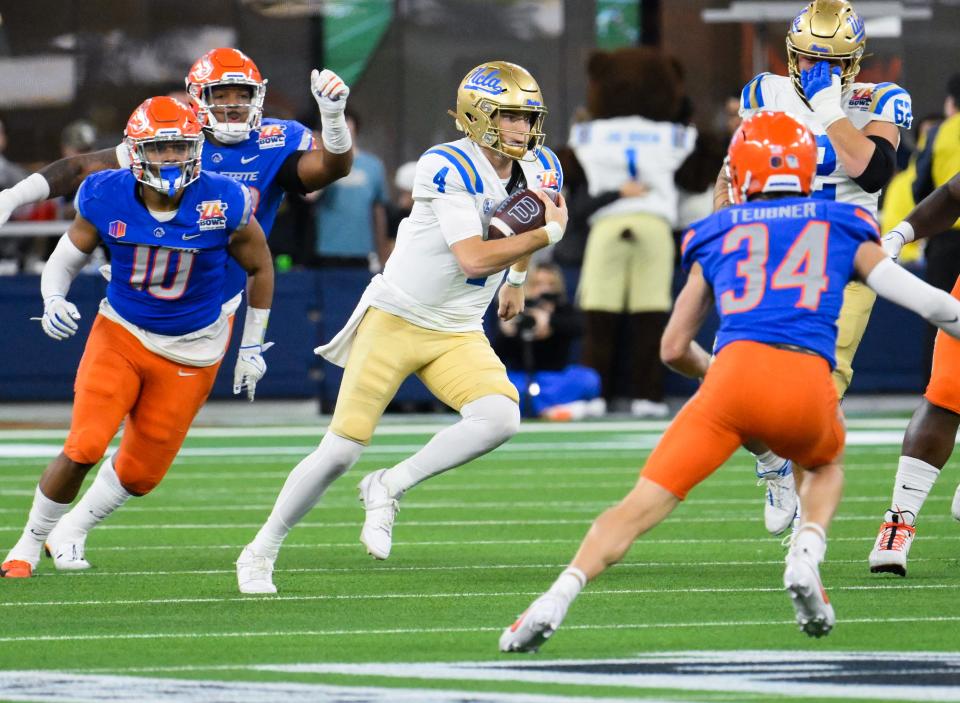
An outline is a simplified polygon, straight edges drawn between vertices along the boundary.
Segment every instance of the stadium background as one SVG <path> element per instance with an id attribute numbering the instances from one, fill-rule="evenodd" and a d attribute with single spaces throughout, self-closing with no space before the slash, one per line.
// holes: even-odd
<path id="1" fill-rule="evenodd" d="M 382 157 L 390 173 L 401 163 L 416 158 L 428 145 L 456 137 L 446 109 L 453 106 L 454 90 L 466 69 L 490 57 L 503 57 L 525 66 L 538 78 L 550 109 L 547 125 L 549 145 L 564 143 L 574 111 L 585 102 L 585 59 L 593 48 L 652 43 L 680 59 L 697 124 L 714 126 L 725 101 L 759 70 L 785 72 L 783 34 L 800 2 L 725 2 L 682 0 L 334 0 L 326 1 L 219 0 L 212 2 L 125 0 L 4 3 L 0 28 L 0 113 L 8 133 L 7 157 L 33 170 L 58 157 L 59 131 L 73 119 L 86 118 L 97 124 L 104 147 L 116 143 L 131 107 L 148 96 L 180 88 L 186 68 L 204 51 L 218 45 L 238 46 L 253 57 L 269 81 L 265 114 L 316 121 L 306 79 L 313 66 L 330 66 L 352 85 L 351 104 L 363 117 L 362 147 Z M 368 277 L 362 271 L 326 269 L 282 273 L 270 333 L 280 343 L 270 354 L 271 373 L 258 390 L 260 397 L 290 398 L 320 397 L 328 408 L 336 393 L 339 371 L 318 361 L 311 348 L 333 335 L 352 308 Z M 857 9 L 867 20 L 868 50 L 860 80 L 900 82 L 911 91 L 915 117 L 941 110 L 945 80 L 960 64 L 954 27 L 960 26 L 960 3 L 949 0 L 922 0 L 915 2 L 858 2 Z M 17 351 L 0 369 L 0 401 L 68 400 L 83 338 L 52 345 L 29 316 L 40 313 L 37 276 L 0 276 L 0 321 Z M 924 322 L 880 301 L 860 352 L 852 393 L 919 392 L 922 386 L 921 340 Z M 96 276 L 80 276 L 71 292 L 87 320 L 91 319 L 104 285 Z M 425 400 L 426 391 L 414 381 L 401 389 L 400 402 Z M 671 374 L 667 390 L 672 395 L 686 396 L 693 387 Z M 229 396 L 229 374 L 222 374 L 213 397 Z M 281 253 L 288 244 L 277 234 L 271 244 Z M 577 270 L 568 270 L 570 284 L 576 283 Z"/>

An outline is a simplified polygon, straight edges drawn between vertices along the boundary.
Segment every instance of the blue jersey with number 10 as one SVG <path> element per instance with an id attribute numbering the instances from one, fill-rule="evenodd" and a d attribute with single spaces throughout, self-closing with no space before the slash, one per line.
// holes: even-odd
<path id="1" fill-rule="evenodd" d="M 162 222 L 154 218 L 137 194 L 139 184 L 129 169 L 94 172 L 83 181 L 76 198 L 76 206 L 80 215 L 96 227 L 101 239 L 110 250 L 112 274 L 107 290 L 107 298 L 112 308 L 126 320 L 150 332 L 174 336 L 188 334 L 212 324 L 220 315 L 229 257 L 227 249 L 230 235 L 249 221 L 253 206 L 248 189 L 229 177 L 204 172 L 185 189 L 176 214 L 171 220 Z"/>
<path id="2" fill-rule="evenodd" d="M 854 257 L 862 242 L 878 241 L 879 227 L 869 212 L 855 205 L 805 198 L 785 198 L 728 207 L 694 224 L 683 238 L 683 267 L 688 271 L 695 262 L 701 265 L 705 280 L 711 285 L 721 320 L 715 351 L 736 340 L 797 345 L 817 352 L 834 367 L 838 317 L 846 285 L 854 276 Z"/>

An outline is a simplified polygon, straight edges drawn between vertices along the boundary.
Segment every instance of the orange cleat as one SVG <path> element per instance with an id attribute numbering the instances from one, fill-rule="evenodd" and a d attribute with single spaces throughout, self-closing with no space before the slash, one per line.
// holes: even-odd
<path id="1" fill-rule="evenodd" d="M 32 565 L 28 562 L 20 560 L 10 560 L 0 565 L 0 577 L 5 578 L 28 578 L 32 576 Z"/>

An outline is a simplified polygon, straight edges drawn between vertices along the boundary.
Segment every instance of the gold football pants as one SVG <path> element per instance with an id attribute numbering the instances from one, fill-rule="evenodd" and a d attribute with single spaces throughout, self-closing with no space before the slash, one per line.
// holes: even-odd
<path id="1" fill-rule="evenodd" d="M 443 332 L 420 327 L 402 318 L 375 308 L 369 308 L 359 326 L 349 354 L 330 427 L 335 434 L 359 443 L 368 444 L 387 404 L 392 400 L 402 382 L 410 375 L 415 373 L 435 397 L 457 411 L 470 402 L 489 395 L 504 395 L 519 403 L 517 390 L 509 380 L 505 368 L 482 332 Z"/>
<path id="2" fill-rule="evenodd" d="M 864 334 L 877 294 L 864 284 L 859 282 L 851 282 L 844 288 L 844 299 L 837 322 L 838 330 L 836 353 L 836 365 L 832 376 L 839 398 L 843 398 L 852 380 L 853 374 L 852 362 Z"/>

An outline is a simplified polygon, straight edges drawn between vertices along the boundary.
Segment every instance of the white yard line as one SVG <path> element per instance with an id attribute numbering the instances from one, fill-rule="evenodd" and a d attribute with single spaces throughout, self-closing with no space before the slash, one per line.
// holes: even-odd
<path id="1" fill-rule="evenodd" d="M 507 623 L 492 626 L 413 628 L 291 630 L 231 632 L 163 632 L 79 635 L 32 635 L 0 637 L 0 643 L 95 641 L 175 639 L 209 639 L 278 637 L 282 638 L 309 637 L 375 636 L 390 635 L 473 633 L 484 632 L 501 632 Z M 754 626 L 795 626 L 795 620 L 780 619 L 773 620 L 711 621 L 660 623 L 650 622 L 586 625 L 564 625 L 564 631 L 581 630 L 623 630 L 713 628 L 728 628 Z M 842 619 L 843 624 L 903 624 L 907 623 L 960 622 L 960 616 L 920 616 L 916 617 L 875 617 Z"/>
<path id="2" fill-rule="evenodd" d="M 116 606 L 220 603 L 260 601 L 267 602 L 346 601 L 386 599 L 408 600 L 475 598 L 490 598 L 533 597 L 542 595 L 542 591 L 513 591 L 434 593 L 407 593 L 327 594 L 289 596 L 285 595 L 201 597 L 142 599 L 47 601 L 23 601 L 15 603 L 0 603 L 0 607 Z M 706 588 L 685 588 L 593 589 L 583 591 L 582 596 L 611 596 L 653 594 L 697 593 L 701 594 L 783 593 L 782 587 Z M 910 584 L 901 580 L 895 583 L 849 586 L 830 586 L 829 591 L 904 591 L 927 590 L 960 590 L 960 584 Z"/>

